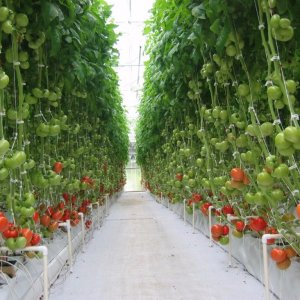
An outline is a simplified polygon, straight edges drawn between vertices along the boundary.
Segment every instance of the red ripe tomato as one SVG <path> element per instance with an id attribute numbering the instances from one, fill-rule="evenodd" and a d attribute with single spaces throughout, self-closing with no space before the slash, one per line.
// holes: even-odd
<path id="1" fill-rule="evenodd" d="M 53 232 L 57 230 L 58 229 L 59 223 L 56 221 L 51 221 L 51 222 L 48 227 L 47 227 L 50 232 Z"/>
<path id="2" fill-rule="evenodd" d="M 68 193 L 63 193 L 62 195 L 63 197 L 66 202 L 67 203 L 68 203 L 70 196 Z"/>
<path id="3" fill-rule="evenodd" d="M 60 174 L 63 168 L 63 163 L 61 162 L 55 162 L 54 165 L 53 169 L 55 173 L 59 174 L 59 172 Z"/>
<path id="4" fill-rule="evenodd" d="M 35 224 L 39 223 L 40 219 L 39 212 L 37 211 L 35 211 L 32 217 L 33 220 Z"/>
<path id="5" fill-rule="evenodd" d="M 9 226 L 9 228 L 2 233 L 3 237 L 7 239 L 10 238 L 17 238 L 19 234 L 17 229 L 15 228 L 13 224 Z"/>
<path id="6" fill-rule="evenodd" d="M 296 213 L 299 219 L 300 217 L 300 202 L 298 205 L 297 203 L 296 209 Z"/>
<path id="7" fill-rule="evenodd" d="M 3 232 L 8 229 L 9 225 L 9 221 L 2 212 L 0 218 L 0 232 Z"/>
<path id="8" fill-rule="evenodd" d="M 183 180 L 183 174 L 179 173 L 178 172 L 175 176 L 176 180 L 181 181 Z"/>
<path id="9" fill-rule="evenodd" d="M 242 182 L 244 178 L 245 174 L 243 170 L 239 168 L 233 168 L 230 173 L 230 175 L 233 181 L 237 181 Z"/>
<path id="10" fill-rule="evenodd" d="M 244 173 L 243 184 L 245 185 L 249 185 L 250 183 L 250 181 L 247 175 L 245 174 Z"/>
<path id="11" fill-rule="evenodd" d="M 226 225 L 223 226 L 223 231 L 222 235 L 225 236 L 229 234 L 229 227 Z"/>
<path id="12" fill-rule="evenodd" d="M 31 240 L 31 245 L 34 246 L 38 245 L 40 243 L 41 239 L 40 235 L 35 233 L 34 232 Z"/>
<path id="13" fill-rule="evenodd" d="M 71 219 L 70 224 L 71 222 L 71 226 L 75 226 L 78 225 L 78 224 L 80 221 L 78 218 L 76 219 Z"/>
<path id="14" fill-rule="evenodd" d="M 54 220 L 60 220 L 61 219 L 63 215 L 63 211 L 58 211 L 60 210 L 56 211 L 51 215 L 51 218 Z"/>
<path id="15" fill-rule="evenodd" d="M 32 240 L 33 233 L 29 228 L 22 228 L 20 231 L 21 235 L 26 238 L 28 244 L 29 242 L 30 244 L 31 238 Z"/>
<path id="16" fill-rule="evenodd" d="M 235 227 L 237 231 L 242 232 L 244 231 L 245 227 L 245 223 L 243 221 L 239 220 L 235 222 Z"/>
<path id="17" fill-rule="evenodd" d="M 257 217 L 259 218 L 254 218 L 250 219 L 250 221 L 249 226 L 251 230 L 256 231 L 260 231 L 264 230 L 267 226 L 267 224 L 265 220 L 261 217 Z"/>
<path id="18" fill-rule="evenodd" d="M 270 234 L 274 234 L 278 233 L 277 229 L 273 227 L 266 227 L 265 229 L 265 233 Z M 271 245 L 275 243 L 275 239 L 268 239 L 267 242 L 268 245 Z"/>
<path id="19" fill-rule="evenodd" d="M 281 262 L 282 262 L 287 259 L 287 253 L 283 250 L 285 249 L 277 248 L 273 248 L 270 253 L 271 258 L 276 262 L 280 263 Z"/>
<path id="20" fill-rule="evenodd" d="M 57 206 L 58 211 L 59 210 L 63 210 L 65 206 L 65 203 L 62 201 L 61 200 Z"/>
<path id="21" fill-rule="evenodd" d="M 43 226 L 48 227 L 50 223 L 51 219 L 48 215 L 47 216 L 46 214 L 42 216 L 40 220 L 40 222 Z"/>
<path id="22" fill-rule="evenodd" d="M 213 205 L 209 202 L 205 202 L 207 203 L 202 204 L 200 210 L 201 208 L 201 213 L 202 211 L 203 215 L 208 216 L 208 208 Z"/>
<path id="23" fill-rule="evenodd" d="M 276 265 L 280 270 L 284 270 L 288 268 L 289 268 L 289 267 L 291 264 L 291 260 L 288 258 L 285 259 L 285 260 L 281 262 L 277 262 Z"/>
<path id="24" fill-rule="evenodd" d="M 193 199 L 195 203 L 197 203 L 201 201 L 202 200 L 202 196 L 200 194 L 196 193 L 192 194 Z"/>
<path id="25" fill-rule="evenodd" d="M 234 211 L 231 205 L 226 205 L 224 206 L 223 206 L 222 210 L 223 214 L 228 215 L 228 214 L 232 214 L 233 216 L 234 212 Z"/>
<path id="26" fill-rule="evenodd" d="M 223 235 L 223 225 L 219 224 L 214 224 L 211 228 L 211 230 L 212 236 L 217 238 Z"/>
<path id="27" fill-rule="evenodd" d="M 46 214 L 50 216 L 52 216 L 52 215 L 54 212 L 54 208 L 52 206 L 48 206 L 46 210 Z"/>

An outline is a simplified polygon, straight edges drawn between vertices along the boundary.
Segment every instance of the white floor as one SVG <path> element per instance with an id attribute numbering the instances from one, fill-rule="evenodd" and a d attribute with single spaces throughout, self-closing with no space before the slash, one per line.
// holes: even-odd
<path id="1" fill-rule="evenodd" d="M 110 213 L 101 229 L 95 232 L 94 237 L 87 245 L 84 253 L 78 256 L 72 273 L 63 281 L 60 277 L 51 290 L 50 300 L 128 300 L 148 299 L 159 300 L 211 300 L 215 299 L 228 300 L 257 300 L 264 299 L 264 289 L 261 283 L 244 271 L 242 266 L 235 264 L 235 268 L 228 268 L 227 263 L 227 254 L 217 246 L 210 248 L 207 238 L 200 233 L 194 234 L 190 225 L 185 225 L 179 217 L 154 201 L 147 193 L 123 193 L 118 202 L 111 207 Z"/>

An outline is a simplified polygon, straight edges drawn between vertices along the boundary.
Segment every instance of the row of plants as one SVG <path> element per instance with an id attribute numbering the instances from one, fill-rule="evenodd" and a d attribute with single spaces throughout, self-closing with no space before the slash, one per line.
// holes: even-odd
<path id="1" fill-rule="evenodd" d="M 0 229 L 3 239 L 1 243 L 14 251 L 29 245 L 38 245 L 42 238 L 51 238 L 58 227 L 59 222 L 71 219 L 71 226 L 76 226 L 80 220 L 78 213 L 89 214 L 88 206 L 96 201 L 102 203 L 105 194 L 112 194 L 120 190 L 125 183 L 124 170 L 128 155 L 128 129 L 119 91 L 117 74 L 113 69 L 117 62 L 118 54 L 114 47 L 117 37 L 114 24 L 110 20 L 111 9 L 104 0 L 86 1 L 32 0 L 24 1 L 0 1 L 0 192 Z M 87 219 L 86 228 L 91 227 L 91 221 Z"/>
<path id="2" fill-rule="evenodd" d="M 155 194 L 162 194 L 175 203 L 187 198 L 187 209 L 191 211 L 192 203 L 205 215 L 212 204 L 219 223 L 214 238 L 226 245 L 227 226 L 237 226 L 227 221 L 227 214 L 232 214 L 240 219 L 234 235 L 239 238 L 246 232 L 260 238 L 264 233 L 281 233 L 284 237 L 281 242 L 292 247 L 294 256 L 300 253 L 300 239 L 298 235 L 300 223 L 300 179 L 299 158 L 300 140 L 298 87 L 300 76 L 299 24 L 300 1 L 268 0 L 247 1 L 239 0 L 228 1 L 222 0 L 157 0 L 153 6 L 151 19 L 146 24 L 145 32 L 148 38 L 147 49 L 150 58 L 146 65 L 143 97 L 139 108 L 140 116 L 137 128 L 137 159 L 142 168 L 144 185 Z M 285 264 L 278 260 L 281 269 L 289 265 L 291 257 L 283 255 Z"/>

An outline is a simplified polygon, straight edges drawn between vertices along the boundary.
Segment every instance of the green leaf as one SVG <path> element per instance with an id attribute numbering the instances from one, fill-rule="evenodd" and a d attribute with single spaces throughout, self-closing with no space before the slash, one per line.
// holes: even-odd
<path id="1" fill-rule="evenodd" d="M 224 48 L 226 42 L 230 32 L 230 27 L 228 23 L 225 23 L 225 24 L 217 39 L 216 46 L 216 50 L 219 52 L 221 52 Z"/>
<path id="2" fill-rule="evenodd" d="M 43 19 L 46 24 L 50 24 L 54 19 L 58 18 L 60 22 L 64 20 L 64 15 L 60 8 L 57 5 L 46 1 L 47 2 L 42 2 L 41 6 L 42 8 L 42 15 Z"/>
<path id="3" fill-rule="evenodd" d="M 61 33 L 59 29 L 54 29 L 53 27 L 53 29 L 50 36 L 51 44 L 50 56 L 55 56 L 57 54 L 61 47 Z"/>
<path id="4" fill-rule="evenodd" d="M 213 33 L 218 34 L 220 31 L 221 24 L 220 23 L 220 19 L 216 19 L 212 25 L 211 24 L 210 29 Z"/>
<path id="5" fill-rule="evenodd" d="M 192 15 L 197 18 L 202 19 L 206 19 L 206 13 L 205 8 L 203 3 L 197 6 L 192 9 Z"/>

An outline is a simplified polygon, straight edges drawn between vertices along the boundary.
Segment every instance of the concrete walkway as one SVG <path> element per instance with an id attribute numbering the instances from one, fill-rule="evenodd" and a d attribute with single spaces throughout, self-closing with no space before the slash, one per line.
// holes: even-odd
<path id="1" fill-rule="evenodd" d="M 227 254 L 218 247 L 210 248 L 208 239 L 200 233 L 194 234 L 190 225 L 185 225 L 179 217 L 154 201 L 147 193 L 123 193 L 117 203 L 113 205 L 103 227 L 94 233 L 94 239 L 89 242 L 84 253 L 78 256 L 72 273 L 62 282 L 60 278 L 51 290 L 50 300 L 136 300 L 140 299 L 167 300 L 211 300 L 215 299 L 222 300 L 258 300 L 263 299 L 264 293 L 263 285 L 243 270 L 242 266 L 227 268 Z"/>

